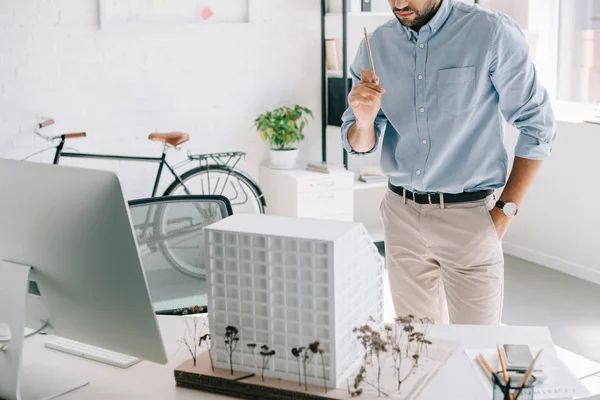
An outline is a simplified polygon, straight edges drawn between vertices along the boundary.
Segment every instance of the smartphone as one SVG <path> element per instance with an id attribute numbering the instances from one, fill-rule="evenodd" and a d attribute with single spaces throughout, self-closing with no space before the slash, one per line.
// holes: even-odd
<path id="1" fill-rule="evenodd" d="M 522 371 L 526 371 L 529 367 L 533 361 L 533 357 L 530 349 L 528 345 L 524 345 L 504 344 L 502 348 L 506 362 L 506 366 L 507 370 Z"/>

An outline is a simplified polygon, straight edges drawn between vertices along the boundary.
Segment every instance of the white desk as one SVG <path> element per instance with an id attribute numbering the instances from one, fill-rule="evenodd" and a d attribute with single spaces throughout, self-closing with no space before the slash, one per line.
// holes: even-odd
<path id="1" fill-rule="evenodd" d="M 160 317 L 159 321 L 169 360 L 168 365 L 160 365 L 143 361 L 126 370 L 106 365 L 44 348 L 44 343 L 49 336 L 39 335 L 26 340 L 25 355 L 25 362 L 48 363 L 82 375 L 91 381 L 90 385 L 64 396 L 60 400 L 84 399 L 88 400 L 123 399 L 150 399 L 173 400 L 201 399 L 218 400 L 227 397 L 176 387 L 173 372 L 180 362 L 189 357 L 186 349 L 178 344 L 178 340 L 182 337 L 185 325 L 181 317 Z M 437 325 L 432 329 L 431 336 L 461 341 L 464 348 L 492 348 L 498 343 L 520 343 L 544 347 L 549 351 L 554 351 L 553 341 L 547 328 L 539 327 L 509 327 L 457 326 Z M 421 400 L 461 400 L 468 399 L 472 400 L 485 399 L 485 393 L 481 384 L 461 347 L 442 368 L 420 396 Z"/>

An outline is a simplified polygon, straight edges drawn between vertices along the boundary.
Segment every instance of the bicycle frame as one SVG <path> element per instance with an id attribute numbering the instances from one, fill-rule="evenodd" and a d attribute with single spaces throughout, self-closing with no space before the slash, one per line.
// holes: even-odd
<path id="1" fill-rule="evenodd" d="M 53 164 L 57 165 L 59 162 L 61 157 L 72 158 L 79 158 L 100 159 L 154 163 L 158 163 L 159 165 L 151 197 L 156 197 L 156 193 L 159 185 L 163 168 L 165 165 L 175 179 L 182 185 L 186 194 L 191 195 L 191 193 L 174 169 L 166 160 L 166 145 L 161 157 L 146 157 L 130 156 L 103 154 L 79 153 L 63 152 L 65 142 L 65 138 L 61 136 L 61 141 L 57 146 Z"/>

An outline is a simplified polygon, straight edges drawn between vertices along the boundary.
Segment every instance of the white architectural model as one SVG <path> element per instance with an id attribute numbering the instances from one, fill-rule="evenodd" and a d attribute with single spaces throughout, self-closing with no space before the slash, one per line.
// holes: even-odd
<path id="1" fill-rule="evenodd" d="M 239 342 L 233 356 L 233 369 L 237 371 L 257 372 L 256 363 L 262 367 L 260 348 L 264 343 L 276 352 L 265 371 L 265 377 L 279 378 L 293 382 L 298 380 L 299 369 L 298 360 L 292 355 L 291 348 L 304 347 L 318 339 L 325 354 L 325 373 L 328 388 L 346 387 L 346 379 L 352 380 L 361 362 L 361 348 L 352 329 L 365 324 L 370 316 L 380 321 L 382 317 L 383 289 L 383 260 L 361 223 L 303 219 L 250 214 L 237 214 L 205 228 L 209 322 L 212 345 L 211 353 L 216 367 L 229 369 L 229 358 L 225 344 L 226 326 L 235 326 L 239 331 Z M 323 386 L 323 370 L 320 357 L 315 357 L 307 368 L 307 383 Z M 249 343 L 256 343 L 256 360 L 248 347 Z"/>

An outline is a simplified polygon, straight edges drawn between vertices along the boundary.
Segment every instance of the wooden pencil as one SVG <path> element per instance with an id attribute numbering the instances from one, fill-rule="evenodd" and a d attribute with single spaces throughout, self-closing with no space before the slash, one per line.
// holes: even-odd
<path id="1" fill-rule="evenodd" d="M 492 379 L 492 376 L 488 369 L 486 367 L 482 359 L 478 357 L 477 359 L 478 363 L 483 371 L 490 380 Z"/>
<path id="2" fill-rule="evenodd" d="M 484 356 L 480 353 L 478 359 L 480 365 L 484 371 L 485 372 L 486 370 L 488 374 L 487 374 L 490 379 L 493 383 L 492 374 L 493 376 L 494 372 L 491 366 L 487 361 Z M 512 394 L 508 394 L 511 400 L 515 400 Z"/>
<path id="3" fill-rule="evenodd" d="M 364 31 L 365 42 L 366 44 L 367 50 L 371 68 L 371 70 L 374 74 L 375 72 L 375 68 L 374 64 L 369 40 L 367 31 L 365 26 Z"/>
<path id="4" fill-rule="evenodd" d="M 522 392 L 523 388 L 527 383 L 531 377 L 533 372 L 534 366 L 536 362 L 540 356 L 543 351 L 543 349 L 541 349 L 531 363 L 529 367 L 518 386 L 517 393 L 515 397 L 515 400 L 517 400 Z"/>
<path id="5" fill-rule="evenodd" d="M 505 384 L 509 383 L 508 382 L 508 374 L 506 368 L 506 367 L 500 345 L 498 345 L 498 354 L 503 375 Z"/>
<path id="6" fill-rule="evenodd" d="M 494 372 L 492 368 L 483 355 L 480 352 L 479 357 L 480 361 L 484 364 L 485 369 L 492 375 L 494 374 Z"/>

